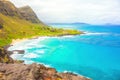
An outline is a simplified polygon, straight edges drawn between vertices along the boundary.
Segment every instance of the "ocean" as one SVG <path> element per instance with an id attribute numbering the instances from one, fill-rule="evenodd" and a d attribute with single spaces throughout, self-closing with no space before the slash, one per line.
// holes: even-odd
<path id="1" fill-rule="evenodd" d="M 13 46 L 10 47 L 9 50 L 25 50 L 25 54 L 20 54 L 14 53 L 11 57 L 18 60 L 24 60 L 26 64 L 37 63 L 41 63 L 46 65 L 52 67 L 56 68 L 59 72 L 66 72 L 64 71 L 72 72 L 88 77 L 94 80 L 120 80 L 120 26 L 118 25 L 99 25 L 79 24 L 50 24 L 51 26 L 59 28 L 71 29 L 75 29 L 80 30 L 85 32 L 87 34 L 77 35 L 73 36 L 73 35 L 58 37 L 40 37 L 36 39 L 32 39 L 28 40 L 18 43 Z"/>

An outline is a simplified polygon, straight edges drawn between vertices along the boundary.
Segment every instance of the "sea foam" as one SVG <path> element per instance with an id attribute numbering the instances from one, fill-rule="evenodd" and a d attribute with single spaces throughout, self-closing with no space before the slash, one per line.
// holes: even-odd
<path id="1" fill-rule="evenodd" d="M 23 54 L 18 54 L 16 53 L 9 56 L 15 60 L 17 60 L 21 58 L 22 56 L 23 58 Z"/>
<path id="2" fill-rule="evenodd" d="M 98 33 L 100 32 L 84 32 L 86 33 L 82 35 L 107 35 L 111 33 L 106 33 L 102 32 Z"/>
<path id="3" fill-rule="evenodd" d="M 26 58 L 36 58 L 41 56 L 33 53 L 27 53 L 26 55 L 25 53 L 23 57 Z"/>

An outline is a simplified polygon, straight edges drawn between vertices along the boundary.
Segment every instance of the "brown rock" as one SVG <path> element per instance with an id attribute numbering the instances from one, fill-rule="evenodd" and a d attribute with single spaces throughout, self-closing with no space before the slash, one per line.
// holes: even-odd
<path id="1" fill-rule="evenodd" d="M 59 74 L 63 79 L 61 80 L 91 80 L 89 79 L 88 79 L 82 76 L 74 75 L 76 74 L 66 73 L 59 73 Z"/>
<path id="2" fill-rule="evenodd" d="M 3 74 L 4 73 L 0 72 L 0 78 L 3 78 Z"/>
<path id="3" fill-rule="evenodd" d="M 10 2 L 11 1 L 5 0 L 0 0 L 0 13 L 4 14 L 5 15 L 13 16 L 17 16 L 21 18 L 22 18 L 22 17 L 19 12 L 18 9 L 14 6 L 15 5 Z"/>
<path id="4" fill-rule="evenodd" d="M 7 52 L 4 48 L 0 48 L 0 62 L 3 63 L 13 63 L 14 61 L 11 57 L 10 58 Z"/>
<path id="5" fill-rule="evenodd" d="M 44 66 L 39 64 L 34 64 L 36 63 L 29 65 L 21 64 L 13 63 L 15 64 L 10 64 L 0 63 L 0 80 L 90 80 L 82 76 L 76 75 L 69 73 L 57 73 L 55 69 L 51 68 L 48 68 Z"/>

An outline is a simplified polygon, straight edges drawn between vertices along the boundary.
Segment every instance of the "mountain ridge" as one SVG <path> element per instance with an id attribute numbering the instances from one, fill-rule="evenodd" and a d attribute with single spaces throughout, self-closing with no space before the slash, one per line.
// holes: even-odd
<path id="1" fill-rule="evenodd" d="M 27 6 L 19 7 L 18 9 L 20 13 L 22 16 L 23 18 L 24 16 L 24 19 L 32 22 L 33 23 L 40 23 L 45 24 L 43 22 L 39 20 L 37 16 L 30 6 L 26 5 Z"/>
<path id="2" fill-rule="evenodd" d="M 37 16 L 30 6 L 25 6 L 18 8 L 11 2 L 7 0 L 0 0 L 0 13 L 1 13 L 8 16 L 16 16 L 20 18 L 20 19 L 24 19 L 33 23 L 42 23 L 43 25 L 43 22 L 39 20 Z"/>
<path id="3" fill-rule="evenodd" d="M 0 0 L 0 13 L 1 13 L 7 16 L 18 16 L 19 18 L 23 18 L 22 17 L 18 10 L 15 6 L 14 4 L 9 1 L 5 0 Z"/>

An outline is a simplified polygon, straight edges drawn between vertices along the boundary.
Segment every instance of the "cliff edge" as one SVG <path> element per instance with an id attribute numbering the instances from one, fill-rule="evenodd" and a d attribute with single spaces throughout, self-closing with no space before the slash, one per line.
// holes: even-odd
<path id="1" fill-rule="evenodd" d="M 91 80 L 86 78 L 85 77 L 76 75 L 77 74 L 67 73 L 59 73 L 53 68 L 45 67 L 44 65 L 36 64 L 35 63 L 30 65 L 20 64 L 1 64 L 0 62 L 0 80 Z"/>

